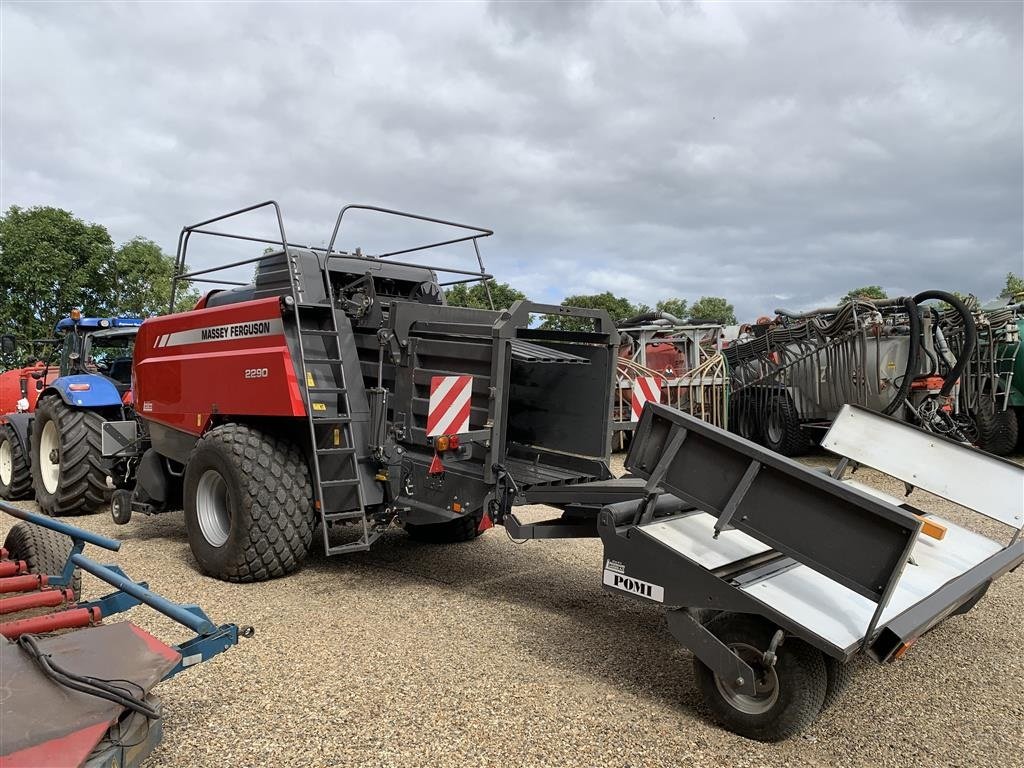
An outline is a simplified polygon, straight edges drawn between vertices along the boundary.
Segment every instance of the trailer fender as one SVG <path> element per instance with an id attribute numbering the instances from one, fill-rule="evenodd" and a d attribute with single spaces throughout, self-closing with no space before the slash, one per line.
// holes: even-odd
<path id="1" fill-rule="evenodd" d="M 8 424 L 12 427 L 26 457 L 29 461 L 31 455 L 29 448 L 30 441 L 29 437 L 33 416 L 31 413 L 12 413 L 4 416 L 0 421 Z"/>
<path id="2" fill-rule="evenodd" d="M 66 404 L 73 407 L 92 408 L 115 406 L 121 406 L 122 398 L 114 383 L 102 376 L 91 374 L 78 374 L 61 377 L 55 380 L 39 397 L 43 397 L 52 392 L 58 394 Z"/>

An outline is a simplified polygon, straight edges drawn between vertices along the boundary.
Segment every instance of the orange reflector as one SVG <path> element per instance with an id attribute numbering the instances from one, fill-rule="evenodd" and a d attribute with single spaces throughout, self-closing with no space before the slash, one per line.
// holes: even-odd
<path id="1" fill-rule="evenodd" d="M 77 392 L 84 391 L 88 391 L 91 389 L 91 385 L 87 383 L 73 383 L 68 386 L 68 390 Z"/>
<path id="2" fill-rule="evenodd" d="M 921 531 L 924 534 L 938 540 L 944 539 L 948 529 L 943 525 L 925 517 L 919 515 L 915 515 L 923 524 Z"/>
<path id="3" fill-rule="evenodd" d="M 462 505 L 458 502 L 454 502 L 452 505 L 452 510 L 457 513 L 461 513 L 462 509 Z"/>
<path id="4" fill-rule="evenodd" d="M 900 659 L 910 648 L 916 641 L 916 639 L 901 644 L 891 656 L 890 661 L 895 661 Z"/>
<path id="5" fill-rule="evenodd" d="M 448 450 L 449 446 L 449 437 L 446 435 L 442 435 L 435 438 L 434 448 L 438 452 L 443 452 Z"/>

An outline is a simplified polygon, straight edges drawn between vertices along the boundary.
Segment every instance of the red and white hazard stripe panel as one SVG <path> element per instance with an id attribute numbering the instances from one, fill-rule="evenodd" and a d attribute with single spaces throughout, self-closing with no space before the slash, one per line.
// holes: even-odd
<path id="1" fill-rule="evenodd" d="M 468 375 L 432 377 L 428 409 L 427 426 L 427 437 L 467 433 L 469 429 L 472 386 L 473 377 Z"/>
<path id="2" fill-rule="evenodd" d="M 644 405 L 648 402 L 660 403 L 661 387 L 661 381 L 658 377 L 648 376 L 634 379 L 632 388 L 631 409 L 631 422 L 638 422 L 642 413 Z"/>

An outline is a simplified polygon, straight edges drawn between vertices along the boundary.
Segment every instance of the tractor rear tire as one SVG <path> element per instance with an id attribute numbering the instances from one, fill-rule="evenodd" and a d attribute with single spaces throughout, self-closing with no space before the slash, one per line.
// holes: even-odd
<path id="1" fill-rule="evenodd" d="M 424 543 L 437 544 L 459 543 L 473 540 L 480 535 L 479 524 L 482 519 L 480 515 L 467 515 L 444 523 L 425 525 L 406 525 L 405 528 L 411 538 Z"/>
<path id="2" fill-rule="evenodd" d="M 105 504 L 110 492 L 101 453 L 101 431 L 104 418 L 94 411 L 77 409 L 66 405 L 59 397 L 49 396 L 39 401 L 33 419 L 31 468 L 36 500 L 43 514 L 53 516 L 90 514 Z"/>
<path id="3" fill-rule="evenodd" d="M 733 732 L 751 739 L 767 742 L 782 741 L 805 729 L 819 716 L 826 693 L 827 675 L 823 654 L 795 637 L 787 637 L 777 650 L 777 658 L 773 667 L 765 668 L 759 661 L 761 655 L 769 646 L 775 631 L 772 625 L 757 616 L 724 612 L 707 622 L 706 629 L 755 668 L 765 674 L 769 683 L 767 690 L 754 696 L 737 692 L 728 680 L 723 680 L 695 656 L 694 661 L 694 675 L 705 700 L 717 721 Z"/>
<path id="4" fill-rule="evenodd" d="M 1017 416 L 1012 408 L 997 410 L 993 404 L 986 397 L 971 414 L 977 427 L 978 435 L 978 447 L 985 451 L 998 456 L 1004 456 L 1012 452 L 1016 446 L 1019 435 L 1019 426 Z"/>
<path id="5" fill-rule="evenodd" d="M 763 415 L 761 438 L 765 446 L 771 450 L 784 456 L 793 457 L 806 453 L 811 443 L 801 427 L 797 411 L 788 395 L 784 394 L 774 398 L 769 404 L 768 409 Z"/>
<path id="6" fill-rule="evenodd" d="M 32 478 L 27 454 L 13 427 L 8 424 L 3 424 L 0 428 L 0 498 L 11 501 L 32 498 Z"/>
<path id="7" fill-rule="evenodd" d="M 315 524 L 312 489 L 308 464 L 302 452 L 293 443 L 242 424 L 227 424 L 211 431 L 198 441 L 187 462 L 184 480 L 184 516 L 191 549 L 203 572 L 218 579 L 233 582 L 256 582 L 282 576 L 299 569 L 311 546 Z"/>
<path id="8" fill-rule="evenodd" d="M 25 560 L 30 573 L 43 574 L 53 576 L 61 574 L 71 552 L 73 544 L 71 538 L 32 523 L 20 522 L 13 526 L 8 533 L 4 543 L 4 547 L 12 560 Z M 74 591 L 76 599 L 81 599 L 81 571 L 76 567 L 70 586 Z"/>

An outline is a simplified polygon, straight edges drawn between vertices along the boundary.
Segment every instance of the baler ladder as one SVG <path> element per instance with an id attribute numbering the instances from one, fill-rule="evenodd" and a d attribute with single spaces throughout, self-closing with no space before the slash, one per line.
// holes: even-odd
<path id="1" fill-rule="evenodd" d="M 308 424 L 311 437 L 314 502 L 322 524 L 325 553 L 331 555 L 367 550 L 380 533 L 367 518 L 365 500 L 359 474 L 357 451 L 353 437 L 352 415 L 332 294 L 327 305 L 303 303 L 294 295 L 299 338 L 299 354 Z M 359 538 L 352 542 L 331 545 L 330 532 L 333 523 L 355 523 L 363 527 Z M 320 386 L 310 366 L 330 367 L 332 373 L 330 386 Z M 307 356 L 305 341 L 309 340 L 323 341 L 324 358 Z M 334 497 L 351 498 L 351 493 L 334 494 L 333 489 L 341 490 L 355 488 L 357 505 L 339 503 Z M 335 413 L 330 415 L 328 405 L 322 401 L 322 394 L 335 398 Z M 339 471 L 337 465 L 325 468 L 325 464 L 338 457 L 342 458 L 340 476 L 330 477 Z M 317 328 L 304 324 L 304 320 L 317 322 Z"/>

